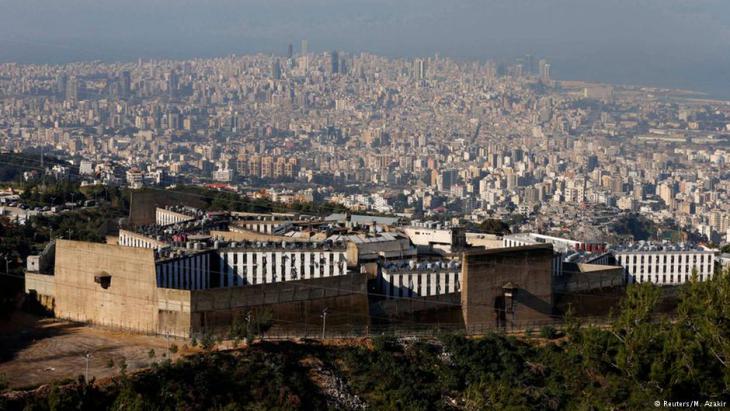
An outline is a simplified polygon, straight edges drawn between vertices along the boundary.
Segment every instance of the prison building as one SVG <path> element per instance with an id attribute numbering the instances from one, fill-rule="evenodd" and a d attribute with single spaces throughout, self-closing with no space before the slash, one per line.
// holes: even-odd
<path id="1" fill-rule="evenodd" d="M 271 311 L 279 326 L 303 324 L 317 320 L 324 308 L 343 315 L 333 315 L 327 322 L 333 326 L 366 327 L 368 323 L 367 276 L 359 273 L 350 273 L 342 262 L 345 257 L 344 246 L 320 244 L 294 248 L 282 244 L 270 245 L 257 244 L 215 249 L 164 250 L 65 240 L 57 240 L 55 244 L 55 262 L 52 271 L 42 269 L 41 258 L 30 258 L 25 278 L 26 293 L 47 308 L 58 318 L 138 332 L 188 337 L 209 331 L 226 332 L 234 320 L 250 310 L 265 309 Z M 290 276 L 298 267 L 304 275 Z"/>
<path id="2" fill-rule="evenodd" d="M 141 248 L 158 249 L 169 247 L 166 243 L 144 235 L 126 230 L 120 229 L 117 241 L 120 246 Z"/>
<path id="3" fill-rule="evenodd" d="M 163 226 L 181 223 L 190 221 L 195 220 L 195 217 L 181 212 L 166 208 L 161 208 L 157 207 L 155 211 L 155 221 L 156 225 Z"/>
<path id="4" fill-rule="evenodd" d="M 289 242 L 275 243 L 250 243 L 243 245 L 232 243 L 230 247 L 217 251 L 217 257 L 221 268 L 217 274 L 219 287 L 232 287 L 257 284 L 340 276 L 348 274 L 348 263 L 345 244 L 327 246 L 317 243 Z"/>
<path id="5" fill-rule="evenodd" d="M 405 297 L 409 298 L 426 297 L 460 292 L 460 283 L 461 265 L 457 260 L 423 261 L 409 260 L 411 261 L 386 262 L 381 266 L 377 280 L 378 287 L 381 295 L 388 299 Z"/>
<path id="6" fill-rule="evenodd" d="M 184 254 L 170 258 L 155 261 L 155 268 L 157 283 L 157 287 L 174 289 L 195 290 L 206 289 L 211 288 L 211 259 L 217 257 L 211 255 L 211 252 L 206 251 L 192 254 Z"/>
<path id="7" fill-rule="evenodd" d="M 247 220 L 243 221 L 236 221 L 231 227 L 232 231 L 246 230 L 266 234 L 283 234 L 293 227 L 292 221 L 288 220 L 284 221 L 280 220 Z"/>
<path id="8" fill-rule="evenodd" d="M 685 244 L 658 244 L 641 242 L 623 246 L 619 246 L 612 249 L 618 264 L 623 267 L 627 283 L 651 283 L 661 285 L 676 285 L 684 283 L 691 279 L 693 272 L 696 273 L 698 281 L 705 281 L 713 278 L 715 267 L 715 255 L 718 251 Z"/>

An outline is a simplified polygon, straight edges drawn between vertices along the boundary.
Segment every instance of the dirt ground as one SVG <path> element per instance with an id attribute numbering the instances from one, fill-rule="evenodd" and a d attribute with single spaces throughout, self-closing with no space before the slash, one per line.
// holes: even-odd
<path id="1" fill-rule="evenodd" d="M 85 373 L 86 365 L 85 353 L 90 353 L 89 366 L 89 378 L 103 379 L 119 374 L 121 363 L 126 362 L 128 372 L 148 367 L 152 362 L 158 362 L 167 358 L 176 359 L 180 352 L 174 355 L 170 353 L 169 348 L 173 343 L 182 348 L 186 341 L 172 339 L 168 340 L 163 337 L 136 335 L 52 319 L 44 319 L 23 313 L 17 313 L 8 321 L 3 321 L 0 327 L 0 379 L 4 379 L 11 388 L 30 387 L 70 378 L 74 379 Z M 154 356 L 150 358 L 150 350 L 155 350 Z"/>

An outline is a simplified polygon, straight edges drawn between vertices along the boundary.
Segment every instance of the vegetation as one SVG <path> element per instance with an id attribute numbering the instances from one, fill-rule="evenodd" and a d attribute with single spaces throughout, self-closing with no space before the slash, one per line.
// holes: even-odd
<path id="1" fill-rule="evenodd" d="M 0 182 L 11 182 L 15 183 L 21 181 L 23 177 L 23 173 L 27 171 L 35 171 L 40 173 L 42 169 L 40 166 L 40 155 L 36 155 L 16 153 L 0 153 Z M 56 164 L 67 166 L 70 165 L 50 156 L 44 156 L 44 167 L 51 167 Z"/>
<path id="2" fill-rule="evenodd" d="M 635 241 L 650 240 L 656 237 L 657 229 L 657 225 L 645 217 L 638 214 L 630 214 L 623 216 L 615 222 L 612 228 L 617 235 L 624 236 L 631 236 Z"/>
<path id="3" fill-rule="evenodd" d="M 228 211 L 251 212 L 265 213 L 272 212 L 296 212 L 314 215 L 326 215 L 331 213 L 348 211 L 345 207 L 337 204 L 324 202 L 283 204 L 274 202 L 269 199 L 264 198 L 252 199 L 233 192 L 215 190 L 194 186 L 179 186 L 174 189 L 175 193 L 183 197 L 188 196 L 197 202 L 202 202 L 205 209 L 217 211 L 223 210 Z"/>
<path id="4" fill-rule="evenodd" d="M 249 311 L 243 312 L 234 318 L 229 333 L 229 337 L 237 343 L 241 340 L 251 341 L 257 336 L 264 335 L 273 325 L 273 315 L 271 311 L 267 309 Z"/>
<path id="5" fill-rule="evenodd" d="M 511 233 L 509 224 L 501 220 L 497 219 L 486 219 L 480 223 L 477 227 L 480 230 L 485 233 L 491 234 L 502 235 Z"/>
<path id="6" fill-rule="evenodd" d="M 71 209 L 52 215 L 38 215 L 30 217 L 23 225 L 0 216 L 0 272 L 5 273 L 7 259 L 8 275 L 0 275 L 0 318 L 8 316 L 17 305 L 18 293 L 22 292 L 23 265 L 29 255 L 39 253 L 52 238 L 62 238 L 103 243 L 107 234 L 112 234 L 117 230 L 119 219 L 127 215 L 129 205 L 128 194 L 118 188 L 96 187 L 79 187 L 77 183 L 59 180 L 59 181 L 21 183 L 19 187 L 24 191 L 21 197 L 24 204 L 30 207 L 48 207 L 73 201 L 78 203 L 87 200 L 96 200 L 97 207 Z"/>
<path id="7" fill-rule="evenodd" d="M 86 385 L 81 381 L 17 403 L 7 404 L 8 408 L 57 409 L 346 409 L 341 400 L 349 391 L 373 409 L 400 410 L 493 409 L 536 410 L 569 409 L 652 409 L 655 400 L 730 400 L 730 309 L 726 303 L 730 290 L 730 272 L 703 283 L 693 281 L 682 288 L 678 310 L 670 320 L 655 313 L 660 294 L 659 289 L 649 284 L 632 286 L 609 327 L 583 326 L 570 315 L 561 330 L 540 330 L 548 338 L 527 340 L 496 334 L 471 339 L 457 334 L 445 335 L 435 341 L 406 341 L 383 337 L 373 340 L 371 344 L 331 345 L 259 342 L 246 349 L 224 352 L 207 352 L 172 362 L 166 360 L 143 373 L 118 378 L 112 385 Z M 311 375 L 324 369 L 331 371 L 335 378 L 329 382 Z M 311 366 L 313 357 L 322 365 Z"/>

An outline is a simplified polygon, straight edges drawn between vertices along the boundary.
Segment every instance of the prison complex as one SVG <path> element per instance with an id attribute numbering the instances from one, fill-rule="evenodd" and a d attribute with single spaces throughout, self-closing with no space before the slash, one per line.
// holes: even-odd
<path id="1" fill-rule="evenodd" d="M 680 281 L 697 264 L 704 279 L 709 275 L 711 252 L 692 251 L 691 257 L 677 257 L 676 278 L 672 269 L 642 264 L 672 264 L 674 256 L 685 255 L 676 249 L 644 248 L 634 251 L 617 249 L 615 257 L 605 245 L 537 235 L 513 235 L 500 239 L 477 233 L 467 233 L 460 227 L 430 228 L 418 223 L 403 227 L 397 220 L 338 215 L 323 219 L 289 214 L 209 213 L 196 208 L 167 205 L 141 214 L 156 216 L 153 224 L 120 227 L 119 234 L 102 243 L 56 240 L 40 255 L 29 257 L 25 291 L 60 318 L 140 332 L 186 337 L 205 332 L 226 332 L 236 318 L 261 310 L 271 311 L 276 327 L 306 331 L 322 321 L 323 312 L 329 313 L 328 325 L 353 330 L 366 330 L 375 323 L 419 319 L 445 320 L 468 330 L 478 327 L 503 327 L 553 319 L 561 310 L 557 296 L 625 285 L 651 275 L 669 276 L 670 281 Z"/>

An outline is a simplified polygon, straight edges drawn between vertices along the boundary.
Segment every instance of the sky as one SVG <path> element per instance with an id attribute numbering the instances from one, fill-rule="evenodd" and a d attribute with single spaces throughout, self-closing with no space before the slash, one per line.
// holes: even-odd
<path id="1" fill-rule="evenodd" d="M 695 89 L 714 96 L 730 98 L 730 0 L 259 0 L 0 0 L 0 62 L 55 63 L 84 60 L 126 61 L 140 58 L 175 58 L 208 57 L 256 52 L 285 54 L 289 42 L 298 47 L 301 39 L 307 39 L 311 51 L 342 50 L 352 52 L 366 51 L 394 57 L 430 56 L 436 53 L 460 59 L 511 59 L 528 53 L 548 58 L 555 78 Z"/>

